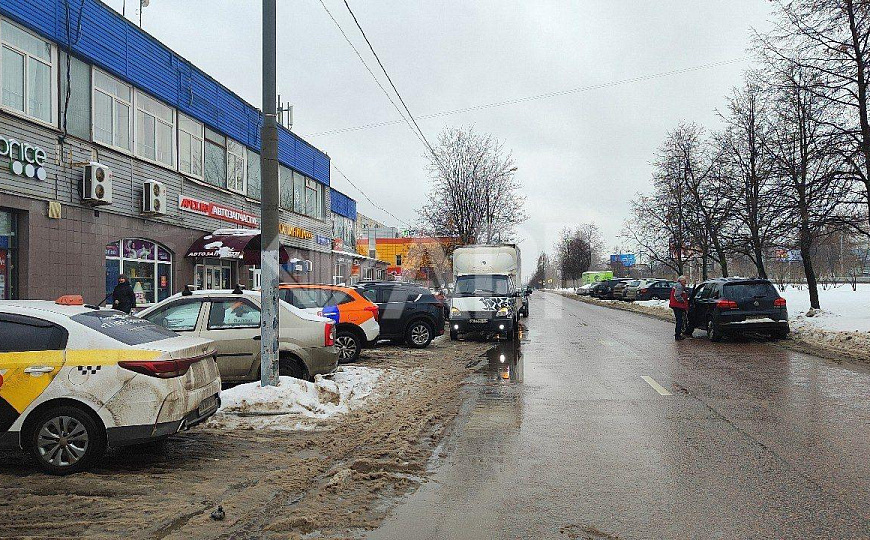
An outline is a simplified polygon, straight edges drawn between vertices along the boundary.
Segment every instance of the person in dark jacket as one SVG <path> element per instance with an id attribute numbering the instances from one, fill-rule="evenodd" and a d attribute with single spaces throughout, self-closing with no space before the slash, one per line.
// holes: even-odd
<path id="1" fill-rule="evenodd" d="M 680 276 L 677 281 L 671 292 L 669 305 L 673 309 L 675 317 L 675 340 L 679 341 L 684 339 L 690 332 L 688 325 L 689 294 L 686 285 L 686 276 Z"/>
<path id="2" fill-rule="evenodd" d="M 117 284 L 114 288 L 112 293 L 113 301 L 113 308 L 128 314 L 136 307 L 136 299 L 135 294 L 125 275 L 120 275 Z"/>

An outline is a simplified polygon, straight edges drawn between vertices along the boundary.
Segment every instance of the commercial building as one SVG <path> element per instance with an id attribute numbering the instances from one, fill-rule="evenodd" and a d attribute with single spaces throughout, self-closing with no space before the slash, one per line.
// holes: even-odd
<path id="1" fill-rule="evenodd" d="M 391 279 L 419 282 L 428 286 L 440 286 L 451 280 L 452 268 L 450 254 L 457 243 L 457 239 L 448 237 L 371 237 L 358 240 L 357 249 L 358 253 L 370 253 L 370 243 L 373 241 L 375 258 L 387 262 L 386 275 Z"/>
<path id="2" fill-rule="evenodd" d="M 129 276 L 141 303 L 156 302 L 187 285 L 203 288 L 259 285 L 260 111 L 99 1 L 30 0 L 0 3 L 0 287 L 0 298 L 53 298 L 66 293 L 80 293 L 93 304 L 104 298 L 121 272 Z M 333 257 L 334 208 L 346 208 L 353 200 L 343 196 L 338 207 L 331 200 L 329 157 L 285 128 L 279 130 L 281 275 L 282 281 L 331 282 L 335 273 Z M 352 212 L 337 213 L 343 218 L 355 220 L 355 201 Z"/>
<path id="3" fill-rule="evenodd" d="M 356 201 L 344 194 L 332 188 L 331 193 L 331 211 L 333 236 L 332 245 L 333 263 L 334 267 L 332 279 L 333 284 L 354 284 L 362 280 L 385 280 L 387 263 L 365 253 L 360 253 L 356 251 L 357 239 L 357 226 L 359 215 L 356 209 Z"/>

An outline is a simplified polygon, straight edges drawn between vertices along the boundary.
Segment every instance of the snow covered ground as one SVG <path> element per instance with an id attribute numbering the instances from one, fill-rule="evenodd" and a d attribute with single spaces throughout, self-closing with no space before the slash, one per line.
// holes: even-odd
<path id="1" fill-rule="evenodd" d="M 825 290 L 819 289 L 821 312 L 811 317 L 805 316 L 810 307 L 808 290 L 805 285 L 789 285 L 779 293 L 786 299 L 791 320 L 799 327 L 810 326 L 823 330 L 840 332 L 849 331 L 870 332 L 870 284 L 858 284 L 857 290 L 853 291 L 850 285 L 843 285 Z"/>
<path id="2" fill-rule="evenodd" d="M 277 387 L 261 387 L 259 382 L 239 385 L 221 392 L 222 407 L 208 422 L 207 426 L 231 429 L 275 429 L 279 430 L 314 429 L 318 421 L 346 413 L 361 406 L 373 392 L 384 370 L 355 366 L 343 366 L 330 378 L 317 376 L 314 383 L 288 377 L 281 377 Z"/>

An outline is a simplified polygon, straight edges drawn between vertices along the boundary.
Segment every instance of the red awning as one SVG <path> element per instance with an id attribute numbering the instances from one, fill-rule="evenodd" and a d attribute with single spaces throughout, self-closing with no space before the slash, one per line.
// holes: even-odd
<path id="1" fill-rule="evenodd" d="M 212 258 L 241 260 L 248 265 L 260 265 L 261 234 L 259 230 L 251 229 L 220 229 L 199 239 L 192 244 L 185 256 L 196 258 Z M 282 245 L 279 252 L 280 265 L 289 262 L 289 254 Z"/>

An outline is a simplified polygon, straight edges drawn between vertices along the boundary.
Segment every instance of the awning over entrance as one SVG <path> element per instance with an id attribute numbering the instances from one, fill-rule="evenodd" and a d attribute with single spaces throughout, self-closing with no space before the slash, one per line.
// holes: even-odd
<path id="1" fill-rule="evenodd" d="M 260 265 L 260 259 L 261 239 L 260 230 L 254 229 L 220 229 L 204 236 L 193 243 L 184 257 L 230 259 L 241 260 L 248 265 Z M 280 265 L 288 262 L 290 258 L 285 248 L 281 245 L 279 253 Z"/>

